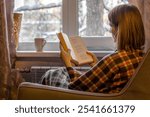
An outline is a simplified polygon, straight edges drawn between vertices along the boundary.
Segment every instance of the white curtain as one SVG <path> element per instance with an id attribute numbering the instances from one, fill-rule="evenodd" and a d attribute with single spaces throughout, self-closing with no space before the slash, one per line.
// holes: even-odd
<path id="1" fill-rule="evenodd" d="M 12 52 L 13 47 L 9 44 L 13 43 L 12 38 L 11 31 L 12 31 L 12 25 L 8 24 L 11 23 L 11 14 L 13 13 L 6 13 L 6 11 L 8 12 L 9 10 L 6 10 L 9 5 L 8 4 L 6 8 L 6 2 L 7 4 L 11 3 L 6 0 L 0 0 L 0 99 L 16 99 L 17 95 L 17 89 L 20 83 L 24 81 L 23 80 L 18 71 L 14 69 L 12 69 L 10 49 Z M 7 16 L 8 14 L 10 15 L 8 18 Z M 10 36 L 7 35 L 10 34 Z M 6 19 L 9 18 L 8 20 Z M 7 29 L 10 28 L 11 28 L 11 29 Z"/>

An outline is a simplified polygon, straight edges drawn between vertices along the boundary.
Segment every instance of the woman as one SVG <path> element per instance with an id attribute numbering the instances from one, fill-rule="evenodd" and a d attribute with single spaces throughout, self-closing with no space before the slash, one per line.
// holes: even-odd
<path id="1" fill-rule="evenodd" d="M 88 52 L 93 58 L 94 62 L 90 64 L 92 67 L 90 70 L 83 74 L 82 74 L 72 68 L 72 62 L 73 61 L 70 55 L 70 52 L 65 52 L 61 45 L 61 56 L 66 66 L 70 79 L 68 84 L 68 88 L 70 89 L 77 90 L 94 92 L 105 93 L 119 93 L 129 80 L 131 78 L 142 59 L 144 54 L 143 49 L 145 42 L 144 28 L 141 16 L 138 10 L 135 6 L 126 4 L 125 5 L 121 5 L 116 7 L 111 10 L 108 16 L 111 28 L 112 35 L 117 46 L 117 51 L 112 54 L 106 56 L 99 61 L 98 60 L 96 56 L 92 53 Z"/>

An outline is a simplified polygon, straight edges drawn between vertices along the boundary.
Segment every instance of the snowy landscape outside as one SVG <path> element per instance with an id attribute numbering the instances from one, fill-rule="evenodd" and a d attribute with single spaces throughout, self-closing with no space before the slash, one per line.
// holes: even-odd
<path id="1" fill-rule="evenodd" d="M 62 31 L 63 24 L 62 23 L 62 0 L 15 0 L 15 7 L 14 12 L 18 12 L 23 14 L 22 19 L 20 34 L 19 39 L 20 37 L 19 42 L 33 42 L 35 37 L 42 37 L 46 38 L 47 41 L 58 41 L 57 36 L 56 38 L 56 33 Z M 109 31 L 109 23 L 107 17 L 108 13 L 111 9 L 117 5 L 127 3 L 129 2 L 126 0 L 78 0 L 78 9 L 77 13 L 78 19 L 78 34 L 81 36 L 111 36 L 110 32 Z"/>

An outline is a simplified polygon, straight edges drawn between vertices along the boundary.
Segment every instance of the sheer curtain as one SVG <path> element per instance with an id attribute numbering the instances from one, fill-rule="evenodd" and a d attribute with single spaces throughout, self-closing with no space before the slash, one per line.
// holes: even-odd
<path id="1" fill-rule="evenodd" d="M 15 42 L 13 34 L 13 12 L 14 4 L 14 0 L 9 1 L 11 0 L 6 0 L 4 1 L 8 4 L 6 4 L 6 8 L 7 22 L 8 36 L 9 48 L 11 48 L 10 51 L 10 57 L 11 67 L 15 67 L 15 61 L 16 55 L 15 44 L 14 40 Z"/>
<path id="2" fill-rule="evenodd" d="M 20 75 L 18 71 L 14 69 L 12 69 L 12 58 L 15 58 L 15 54 L 13 44 L 12 28 L 12 8 L 10 4 L 14 4 L 12 3 L 14 2 L 10 3 L 12 2 L 8 0 L 0 0 L 0 99 L 16 99 L 17 93 L 17 89 L 19 85 L 23 80 Z"/>
<path id="3" fill-rule="evenodd" d="M 9 55 L 8 39 L 7 27 L 6 14 L 5 6 L 5 2 L 4 0 L 0 0 L 0 45 L 1 43 L 0 48 L 0 95 L 1 93 L 0 98 L 3 99 L 7 99 L 9 94 L 8 78 L 8 77 L 10 73 L 11 67 Z"/>

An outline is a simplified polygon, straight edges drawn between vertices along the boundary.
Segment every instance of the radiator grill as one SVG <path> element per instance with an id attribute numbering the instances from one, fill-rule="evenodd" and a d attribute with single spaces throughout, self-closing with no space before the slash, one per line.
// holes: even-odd
<path id="1" fill-rule="evenodd" d="M 20 71 L 22 75 L 26 82 L 39 83 L 40 83 L 42 75 L 48 70 L 52 69 L 56 69 L 61 68 L 59 66 L 57 67 L 41 66 L 33 66 L 29 69 L 23 68 L 25 69 L 20 69 Z M 80 71 L 86 71 L 90 68 L 88 67 L 76 67 L 74 68 Z"/>

